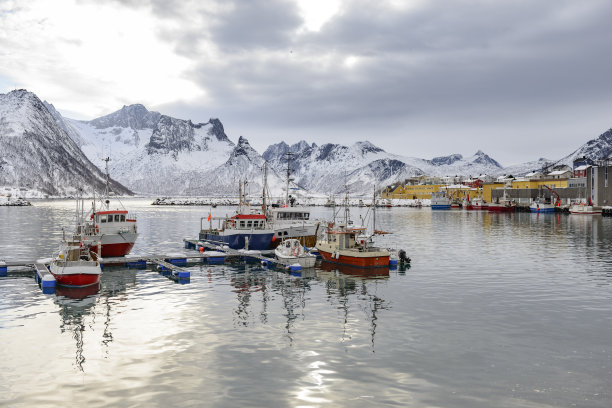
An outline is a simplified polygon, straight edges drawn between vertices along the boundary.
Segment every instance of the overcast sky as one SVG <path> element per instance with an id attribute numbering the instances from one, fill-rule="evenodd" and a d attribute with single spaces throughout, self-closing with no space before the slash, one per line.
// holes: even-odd
<path id="1" fill-rule="evenodd" d="M 244 135 L 260 153 L 273 142 L 351 143 L 366 139 L 390 152 L 422 158 L 458 153 L 468 157 L 480 149 L 506 166 L 543 157 L 556 160 L 612 127 L 612 2 L 608 0 L 376 0 L 372 1 L 334 0 L 180 0 L 0 0 L 0 94 L 23 87 L 53 104 L 64 116 L 89 120 L 117 110 L 126 104 L 141 103 L 151 110 L 200 123 L 218 117 L 233 141 Z"/>

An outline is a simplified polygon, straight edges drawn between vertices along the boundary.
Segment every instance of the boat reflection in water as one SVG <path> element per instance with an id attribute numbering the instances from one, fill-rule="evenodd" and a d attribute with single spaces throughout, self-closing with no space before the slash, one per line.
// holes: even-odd
<path id="1" fill-rule="evenodd" d="M 100 289 L 100 282 L 95 284 L 83 287 L 65 287 L 61 285 L 56 285 L 56 297 L 55 302 L 60 308 L 60 312 L 61 322 L 60 329 L 62 333 L 71 333 L 76 343 L 75 354 L 75 365 L 78 370 L 84 372 L 84 367 L 85 357 L 83 353 L 84 339 L 84 334 L 87 325 L 85 320 L 87 316 L 91 315 L 98 298 L 97 294 Z"/>
<path id="2" fill-rule="evenodd" d="M 75 299 L 79 300 L 84 299 L 88 296 L 94 295 L 98 293 L 100 289 L 100 282 L 92 285 L 80 287 L 69 287 L 61 285 L 57 285 L 55 292 L 57 296 L 62 296 L 71 299 Z M 95 302 L 95 298 L 92 298 L 94 304 Z"/>
<path id="3" fill-rule="evenodd" d="M 322 261 L 319 267 L 322 271 L 329 272 L 335 272 L 347 275 L 363 278 L 389 278 L 389 267 L 369 268 L 365 268 L 345 265 Z"/>

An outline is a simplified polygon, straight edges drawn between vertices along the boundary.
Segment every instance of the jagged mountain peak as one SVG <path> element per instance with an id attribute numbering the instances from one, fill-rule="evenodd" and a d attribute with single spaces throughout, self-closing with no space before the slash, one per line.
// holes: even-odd
<path id="1" fill-rule="evenodd" d="M 493 159 L 482 151 L 483 150 L 478 150 L 473 157 L 471 161 L 471 163 L 475 163 L 483 165 L 490 165 L 501 169 L 502 167 L 497 161 Z"/>
<path id="2" fill-rule="evenodd" d="M 377 153 L 384 152 L 384 150 L 383 149 L 376 146 L 372 143 L 368 141 L 359 141 L 354 144 L 354 145 L 361 153 L 363 155 L 370 153 Z"/>
<path id="3" fill-rule="evenodd" d="M 430 162 L 434 165 L 439 166 L 446 165 L 450 165 L 458 161 L 463 160 L 463 156 L 460 154 L 450 154 L 452 155 L 444 156 L 440 156 L 432 158 Z"/>
<path id="4" fill-rule="evenodd" d="M 259 154 L 255 150 L 250 144 L 248 140 L 244 136 L 240 136 L 237 144 L 234 148 L 231 154 L 230 161 L 237 157 L 244 156 L 250 158 L 259 157 Z"/>
<path id="5" fill-rule="evenodd" d="M 25 90 L 17 90 L 5 95 L 0 95 L 0 150 L 2 151 L 3 167 L 0 173 L 0 184 L 27 186 L 51 194 L 73 194 L 80 190 L 90 191 L 91 187 L 101 190 L 104 184 L 104 175 L 88 159 L 69 135 L 59 113 L 49 103 L 44 103 L 34 94 Z M 114 191 L 120 194 L 130 193 L 125 187 L 111 180 L 111 185 Z"/>
<path id="6" fill-rule="evenodd" d="M 225 134 L 223 125 L 221 121 L 217 118 L 210 118 L 208 123 L 200 125 L 205 125 L 210 124 L 211 128 L 208 133 L 209 134 L 216 137 L 217 141 L 223 141 L 230 142 L 230 140 L 226 134 Z"/>
<path id="7" fill-rule="evenodd" d="M 162 115 L 160 113 L 147 110 L 145 106 L 141 104 L 133 104 L 131 105 L 125 105 L 119 110 L 107 115 L 88 121 L 91 125 L 98 129 L 110 128 L 111 127 L 130 128 L 135 130 L 146 129 L 150 129 L 154 128 Z"/>

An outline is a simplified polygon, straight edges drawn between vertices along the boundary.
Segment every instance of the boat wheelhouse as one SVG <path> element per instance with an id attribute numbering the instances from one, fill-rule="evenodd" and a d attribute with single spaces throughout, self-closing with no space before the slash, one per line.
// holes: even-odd
<path id="1" fill-rule="evenodd" d="M 263 214 L 237 214 L 232 217 L 202 217 L 199 239 L 220 245 L 227 245 L 232 249 L 264 250 L 269 249 L 275 232 L 268 225 L 266 216 Z M 209 228 L 206 230 L 203 226 L 204 219 L 209 220 Z M 212 227 L 216 221 L 218 225 L 216 229 Z"/>

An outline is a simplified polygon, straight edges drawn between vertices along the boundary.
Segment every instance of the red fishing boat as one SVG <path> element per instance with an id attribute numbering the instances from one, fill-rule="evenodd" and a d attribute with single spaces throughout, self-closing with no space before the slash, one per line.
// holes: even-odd
<path id="1" fill-rule="evenodd" d="M 367 268 L 388 267 L 390 254 L 387 249 L 371 246 L 371 237 L 365 235 L 366 227 L 355 228 L 349 227 L 351 223 L 349 219 L 349 201 L 347 192 L 344 202 L 345 213 L 344 222 L 336 226 L 333 222 L 328 224 L 324 239 L 318 242 L 316 247 L 322 258 L 326 261 L 333 263 L 363 268 Z M 374 234 L 385 234 L 385 232 L 375 230 Z M 375 210 L 375 203 L 370 208 Z"/>
<path id="2" fill-rule="evenodd" d="M 104 195 L 100 200 L 99 206 L 96 206 L 96 200 L 92 203 L 92 207 L 87 216 L 79 218 L 79 208 L 77 208 L 77 217 L 80 221 L 77 227 L 77 234 L 81 235 L 81 238 L 84 243 L 91 246 L 94 253 L 98 253 L 97 244 L 101 243 L 101 250 L 100 252 L 102 257 L 119 257 L 129 254 L 134 245 L 138 235 L 136 217 L 129 215 L 128 211 L 124 208 L 119 200 L 116 200 L 122 208 L 116 207 L 112 209 L 111 200 L 112 193 L 109 190 L 108 157 L 106 160 L 106 190 Z M 81 202 L 81 214 L 83 204 Z"/>

